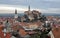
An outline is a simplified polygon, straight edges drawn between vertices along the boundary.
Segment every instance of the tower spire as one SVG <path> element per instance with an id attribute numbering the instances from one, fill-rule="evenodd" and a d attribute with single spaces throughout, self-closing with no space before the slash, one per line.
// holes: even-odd
<path id="1" fill-rule="evenodd" d="M 30 4 L 28 7 L 28 11 L 30 11 Z"/>
<path id="2" fill-rule="evenodd" d="M 15 14 L 17 14 L 17 9 L 15 9 Z"/>
<path id="3" fill-rule="evenodd" d="M 13 18 L 18 18 L 17 9 L 15 9 L 15 17 Z"/>

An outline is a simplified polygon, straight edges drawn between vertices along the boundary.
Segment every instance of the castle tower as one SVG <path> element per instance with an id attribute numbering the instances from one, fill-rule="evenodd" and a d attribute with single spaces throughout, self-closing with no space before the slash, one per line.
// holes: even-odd
<path id="1" fill-rule="evenodd" d="M 15 8 L 15 17 L 13 18 L 18 18 L 17 10 Z"/>

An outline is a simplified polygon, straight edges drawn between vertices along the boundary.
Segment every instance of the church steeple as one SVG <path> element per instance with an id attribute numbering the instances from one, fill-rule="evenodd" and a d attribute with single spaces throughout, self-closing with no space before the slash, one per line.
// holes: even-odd
<path id="1" fill-rule="evenodd" d="M 17 9 L 15 9 L 15 14 L 17 14 Z"/>
<path id="2" fill-rule="evenodd" d="M 28 11 L 30 11 L 30 4 L 28 7 Z"/>
<path id="3" fill-rule="evenodd" d="M 15 9 L 15 17 L 13 18 L 18 18 L 17 9 Z"/>

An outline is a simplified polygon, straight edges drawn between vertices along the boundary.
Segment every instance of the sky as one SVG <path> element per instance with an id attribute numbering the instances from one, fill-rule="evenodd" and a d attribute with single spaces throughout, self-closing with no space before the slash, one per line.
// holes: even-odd
<path id="1" fill-rule="evenodd" d="M 15 9 L 19 10 L 18 11 L 18 13 L 22 13 L 27 10 L 28 10 L 28 7 L 30 4 L 31 10 L 37 10 L 43 13 L 58 13 L 59 15 L 60 11 L 60 0 L 0 0 L 0 13 L 14 13 Z"/>

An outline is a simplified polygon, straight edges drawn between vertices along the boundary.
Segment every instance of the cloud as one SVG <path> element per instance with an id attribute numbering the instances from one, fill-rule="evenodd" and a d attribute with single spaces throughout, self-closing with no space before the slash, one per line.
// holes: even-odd
<path id="1" fill-rule="evenodd" d="M 33 7 L 38 8 L 54 8 L 52 7 L 56 8 L 60 8 L 60 0 L 0 0 L 0 4 L 4 4 L 13 5 L 17 5 L 28 6 L 29 4 Z M 8 2 L 7 3 L 7 1 L 8 1 Z"/>
<path id="2" fill-rule="evenodd" d="M 42 9 L 42 12 L 45 13 L 54 13 L 59 14 L 60 12 L 60 8 L 50 8 L 46 9 Z"/>
<path id="3" fill-rule="evenodd" d="M 4 5 L 0 4 L 0 13 L 14 13 L 16 8 L 18 12 L 19 13 L 23 13 L 23 12 L 28 10 L 28 7 L 24 6 L 16 5 Z M 31 10 L 35 10 L 39 11 L 43 13 L 60 13 L 60 8 L 32 8 L 31 6 Z"/>
<path id="4" fill-rule="evenodd" d="M 12 5 L 0 5 L 0 13 L 14 13 L 15 11 L 15 9 L 17 9 L 19 13 L 20 13 L 27 10 L 28 9 L 24 6 L 20 6 Z"/>
<path id="5" fill-rule="evenodd" d="M 24 6 L 18 5 L 12 5 L 0 4 L 0 13 L 14 13 L 16 8 L 18 11 L 18 13 L 22 13 L 20 12 L 24 13 L 23 12 L 28 10 L 28 6 Z M 41 11 L 39 9 L 33 8 L 31 6 L 31 10 L 35 10 L 34 9 Z"/>
<path id="6" fill-rule="evenodd" d="M 45 1 L 56 2 L 60 2 L 60 0 L 43 0 Z"/>

